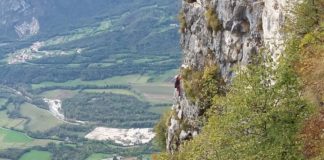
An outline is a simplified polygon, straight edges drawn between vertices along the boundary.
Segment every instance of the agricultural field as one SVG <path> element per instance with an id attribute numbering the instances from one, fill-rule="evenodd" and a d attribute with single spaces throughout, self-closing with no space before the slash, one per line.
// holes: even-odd
<path id="1" fill-rule="evenodd" d="M 179 74 L 179 69 L 170 69 L 172 70 L 168 70 L 163 73 L 159 74 L 154 74 L 150 75 L 152 83 L 153 82 L 169 82 L 174 80 L 176 75 Z"/>
<path id="2" fill-rule="evenodd" d="M 7 112 L 5 109 L 4 111 L 0 111 L 0 127 L 11 128 L 13 128 L 17 130 L 22 130 L 24 129 L 24 125 L 27 121 L 27 119 L 21 118 L 9 118 L 7 114 Z"/>
<path id="3" fill-rule="evenodd" d="M 26 125 L 26 129 L 30 131 L 36 132 L 37 131 L 46 131 L 50 129 L 58 126 L 64 123 L 60 120 L 53 116 L 49 111 L 42 109 L 39 108 L 33 105 L 27 103 L 23 103 L 20 108 L 22 116 L 30 118 L 27 124 Z"/>
<path id="4" fill-rule="evenodd" d="M 36 146 L 46 146 L 48 143 L 55 142 L 57 141 L 50 140 L 46 140 L 34 139 L 28 136 L 24 133 L 7 129 L 3 128 L 0 128 L 0 151 L 5 149 L 12 148 L 26 148 Z"/>
<path id="5" fill-rule="evenodd" d="M 170 83 L 151 83 L 147 84 L 135 84 L 131 86 L 135 89 L 134 90 L 142 94 L 143 95 L 145 100 L 154 104 L 163 102 L 166 103 L 172 103 L 172 101 L 174 90 L 173 85 Z"/>
<path id="6" fill-rule="evenodd" d="M 154 104 L 163 103 L 172 103 L 173 96 L 174 92 L 172 80 L 177 70 L 171 70 L 163 74 L 158 76 L 150 75 L 134 75 L 118 76 L 110 78 L 104 80 L 88 81 L 84 81 L 79 79 L 65 82 L 61 83 L 51 82 L 43 82 L 39 84 L 32 84 L 32 88 L 37 89 L 47 87 L 69 87 L 86 86 L 90 86 L 90 89 L 74 90 L 61 89 L 57 89 L 46 91 L 40 94 L 42 96 L 47 98 L 58 99 L 63 99 L 70 98 L 77 94 L 81 92 L 86 93 L 108 93 L 121 94 L 126 95 L 133 96 L 140 99 Z M 104 87 L 110 85 L 126 85 L 130 86 L 130 89 L 91 89 L 91 87 Z M 149 82 L 151 78 L 152 82 Z"/>
<path id="7" fill-rule="evenodd" d="M 112 158 L 114 156 L 112 155 L 100 153 L 96 153 L 94 154 L 93 154 L 86 159 L 87 160 L 100 160 L 108 158 Z"/>
<path id="8" fill-rule="evenodd" d="M 25 134 L 20 132 L 14 131 L 8 129 L 0 128 L 0 133 L 2 141 L 2 142 L 7 143 L 29 143 L 33 141 L 33 139 L 29 137 Z"/>
<path id="9" fill-rule="evenodd" d="M 51 154 L 50 152 L 42 151 L 33 150 L 31 151 L 27 153 L 26 153 L 19 158 L 19 160 L 51 160 Z"/>
<path id="10" fill-rule="evenodd" d="M 78 93 L 78 91 L 74 90 L 69 90 L 57 89 L 53 89 L 55 90 L 46 91 L 40 94 L 40 96 L 50 99 L 60 99 L 62 100 L 67 98 L 71 98 L 72 97 Z"/>
<path id="11" fill-rule="evenodd" d="M 101 87 L 109 85 L 125 85 L 133 83 L 139 83 L 141 84 L 146 83 L 149 78 L 148 76 L 144 76 L 136 74 L 136 75 L 117 76 L 110 78 L 104 79 L 104 80 L 84 81 L 80 79 L 79 79 L 68 81 L 62 83 L 52 82 L 44 82 L 37 84 L 32 84 L 32 88 L 35 89 L 37 89 L 45 87 L 70 87 L 83 86 L 81 85 L 88 86 L 97 86 Z"/>
<path id="12" fill-rule="evenodd" d="M 118 94 L 131 96 L 135 97 L 139 99 L 142 99 L 142 96 L 138 93 L 135 92 L 131 90 L 123 89 L 84 89 L 86 90 L 82 90 L 81 93 L 109 93 Z"/>
<path id="13" fill-rule="evenodd" d="M 4 105 L 7 101 L 6 99 L 0 98 L 0 106 Z"/>
<path id="14" fill-rule="evenodd" d="M 160 114 L 164 113 L 169 110 L 170 110 L 171 106 L 165 107 L 166 106 L 159 107 L 161 106 L 153 106 L 151 107 L 150 107 L 148 111 L 153 113 Z"/>

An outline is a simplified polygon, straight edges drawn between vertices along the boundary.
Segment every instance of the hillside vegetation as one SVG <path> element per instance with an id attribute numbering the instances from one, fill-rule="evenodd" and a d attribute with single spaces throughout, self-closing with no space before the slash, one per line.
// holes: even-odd
<path id="1" fill-rule="evenodd" d="M 153 159 L 160 159 L 164 160 L 175 159 L 187 160 L 208 159 L 218 160 L 237 159 L 315 159 L 319 160 L 324 158 L 324 145 L 323 132 L 324 126 L 323 115 L 324 113 L 322 109 L 324 101 L 323 97 L 324 75 L 323 69 L 324 55 L 323 44 L 324 32 L 324 15 L 323 11 L 324 5 L 324 0 L 306 0 L 295 9 L 297 18 L 290 22 L 288 26 L 288 31 L 295 31 L 289 33 L 286 43 L 286 48 L 277 65 L 266 55 L 270 55 L 266 50 L 262 52 L 263 56 L 258 56 L 253 58 L 251 63 L 245 68 L 236 68 L 236 75 L 232 83 L 227 89 L 226 95 L 218 94 L 213 96 L 210 108 L 205 116 L 208 120 L 201 133 L 192 140 L 184 142 L 180 147 L 178 151 L 172 154 L 168 153 L 163 153 L 153 156 Z M 165 140 L 165 129 L 160 125 L 169 123 L 169 119 L 163 118 L 156 128 L 158 140 L 161 141 Z M 189 95 L 198 95 L 203 91 L 191 89 Z M 191 81 L 205 83 L 200 78 Z M 191 84 L 192 89 L 198 85 Z M 166 143 L 159 142 L 160 146 Z M 190 93 L 193 91 L 198 91 L 198 93 Z"/>

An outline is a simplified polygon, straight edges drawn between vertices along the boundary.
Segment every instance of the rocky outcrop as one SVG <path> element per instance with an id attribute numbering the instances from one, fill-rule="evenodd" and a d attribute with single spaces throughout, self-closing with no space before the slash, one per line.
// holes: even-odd
<path id="1" fill-rule="evenodd" d="M 198 134 L 199 131 L 201 126 L 199 125 L 199 121 L 197 121 L 199 110 L 197 105 L 191 104 L 190 103 L 187 99 L 185 95 L 182 95 L 182 97 L 176 97 L 175 99 L 175 103 L 172 107 L 173 113 L 170 119 L 167 136 L 167 142 L 166 144 L 167 150 L 171 152 L 176 151 L 181 142 L 182 141 L 190 139 Z"/>
<path id="2" fill-rule="evenodd" d="M 183 28 L 179 29 L 182 31 L 180 43 L 183 50 L 183 66 L 198 70 L 202 70 L 206 64 L 211 62 L 220 66 L 222 77 L 228 83 L 234 75 L 232 67 L 236 65 L 244 66 L 250 62 L 250 57 L 259 53 L 261 48 L 267 48 L 275 59 L 279 57 L 283 47 L 283 41 L 284 35 L 282 31 L 284 25 L 285 17 L 290 6 L 293 6 L 294 2 L 286 0 L 189 0 L 183 0 L 182 9 L 182 24 Z M 199 106 L 186 101 L 185 94 L 182 99 L 175 102 L 173 109 L 173 114 L 168 128 L 167 145 L 167 150 L 171 152 L 176 150 L 183 140 L 189 139 L 198 133 L 201 127 L 198 120 Z M 219 27 L 210 26 L 218 24 Z M 216 16 L 210 16 L 211 13 Z"/>
<path id="3" fill-rule="evenodd" d="M 18 25 L 15 26 L 15 30 L 19 37 L 20 38 L 22 38 L 35 35 L 39 32 L 40 27 L 39 22 L 35 17 L 32 17 L 31 21 L 29 22 L 24 21 L 22 24 Z"/>
<path id="4" fill-rule="evenodd" d="M 2 31 L 9 36 L 13 36 L 13 34 L 17 34 L 16 35 L 19 39 L 35 35 L 39 32 L 40 26 L 39 22 L 36 16 L 38 15 L 37 11 L 34 7 L 31 2 L 24 0 L 0 0 L 0 31 Z"/>

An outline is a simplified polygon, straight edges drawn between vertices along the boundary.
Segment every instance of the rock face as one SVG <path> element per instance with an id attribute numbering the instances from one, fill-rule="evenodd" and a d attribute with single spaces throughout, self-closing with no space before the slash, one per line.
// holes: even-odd
<path id="1" fill-rule="evenodd" d="M 211 59 L 213 63 L 219 65 L 223 77 L 226 82 L 230 81 L 234 74 L 231 68 L 235 65 L 243 66 L 249 63 L 251 55 L 258 54 L 261 48 L 267 48 L 275 59 L 279 57 L 283 47 L 283 34 L 282 30 L 287 12 L 296 0 L 217 0 L 183 0 L 182 9 L 183 17 L 183 25 L 180 43 L 183 50 L 183 65 L 192 69 L 201 70 Z M 183 140 L 189 139 L 195 136 L 199 131 L 201 127 L 198 122 L 199 116 L 198 117 L 199 107 L 186 101 L 185 94 L 182 99 L 176 101 L 173 107 L 174 114 L 171 118 L 171 122 L 168 129 L 167 144 L 167 150 L 171 152 L 175 151 Z M 216 21 L 219 25 L 218 29 L 211 28 L 210 24 Z M 213 13 L 217 19 L 208 17 L 207 12 Z M 186 122 L 186 127 L 183 127 L 183 122 Z"/>
<path id="2" fill-rule="evenodd" d="M 38 12 L 31 3 L 25 0 L 0 0 L 0 28 L 4 29 L 4 31 L 8 36 L 12 36 L 15 35 L 19 38 L 24 38 L 30 36 L 36 35 L 39 32 L 40 26 L 39 22 L 37 18 Z"/>
<path id="3" fill-rule="evenodd" d="M 168 151 L 172 152 L 177 150 L 178 146 L 180 145 L 181 141 L 190 139 L 196 135 L 197 135 L 200 126 L 197 120 L 198 114 L 199 113 L 198 106 L 189 103 L 189 101 L 187 100 L 185 95 L 183 95 L 182 98 L 178 97 L 175 98 L 175 103 L 172 108 L 174 114 L 171 117 L 170 122 L 168 127 L 167 140 L 166 146 Z"/>
<path id="4" fill-rule="evenodd" d="M 15 26 L 15 30 L 19 37 L 22 38 L 29 36 L 31 36 L 36 35 L 39 31 L 40 27 L 39 25 L 39 21 L 34 17 L 31 18 L 33 19 L 29 22 L 24 21 L 22 24 L 18 25 Z"/>

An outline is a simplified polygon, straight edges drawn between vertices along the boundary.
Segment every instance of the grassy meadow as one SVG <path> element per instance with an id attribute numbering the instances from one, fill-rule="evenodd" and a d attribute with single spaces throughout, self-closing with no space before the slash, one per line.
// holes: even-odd
<path id="1" fill-rule="evenodd" d="M 100 160 L 108 158 L 112 158 L 113 156 L 114 155 L 100 153 L 97 153 L 93 154 L 86 159 L 87 160 Z"/>
<path id="2" fill-rule="evenodd" d="M 36 146 L 46 146 L 48 143 L 55 142 L 57 141 L 50 140 L 46 140 L 34 139 L 28 136 L 24 133 L 7 129 L 3 128 L 0 128 L 0 150 L 4 150 L 10 148 L 20 148 L 22 149 L 31 147 Z"/>
<path id="3" fill-rule="evenodd" d="M 33 150 L 31 151 L 26 153 L 19 158 L 19 160 L 51 160 L 51 154 L 50 152 L 42 151 Z"/>
<path id="4" fill-rule="evenodd" d="M 58 126 L 64 123 L 60 120 L 53 116 L 49 111 L 42 109 L 39 108 L 33 105 L 26 103 L 25 103 L 21 105 L 21 114 L 24 116 L 29 118 L 30 119 L 26 125 L 27 129 L 28 130 L 36 132 L 37 131 L 46 131 L 50 129 Z"/>

